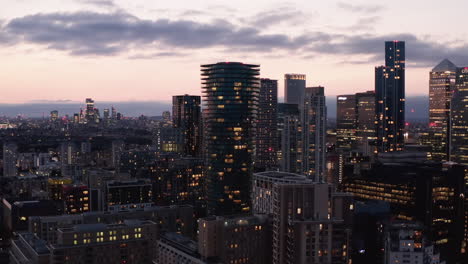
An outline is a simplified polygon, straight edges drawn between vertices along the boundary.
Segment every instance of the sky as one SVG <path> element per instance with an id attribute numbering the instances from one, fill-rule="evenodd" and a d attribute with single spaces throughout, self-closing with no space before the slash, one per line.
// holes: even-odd
<path id="1" fill-rule="evenodd" d="M 324 85 L 328 96 L 374 90 L 374 67 L 384 63 L 384 40 L 406 40 L 406 92 L 408 96 L 427 95 L 429 70 L 446 57 L 459 66 L 468 65 L 468 32 L 465 19 L 468 1 L 462 0 L 409 0 L 378 1 L 370 0 L 313 1 L 239 0 L 174 0 L 168 1 L 126 0 L 0 0 L 0 104 L 83 102 L 86 97 L 91 97 L 97 101 L 154 101 L 169 102 L 172 95 L 183 94 L 201 95 L 200 64 L 230 61 L 261 64 L 261 77 L 279 79 L 279 97 L 283 96 L 283 77 L 285 73 L 306 73 L 308 86 Z"/>

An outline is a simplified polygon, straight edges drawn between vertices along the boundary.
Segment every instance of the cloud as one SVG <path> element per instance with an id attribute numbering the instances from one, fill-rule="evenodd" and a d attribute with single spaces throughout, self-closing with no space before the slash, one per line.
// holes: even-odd
<path id="1" fill-rule="evenodd" d="M 78 2 L 80 2 L 84 4 L 91 5 L 95 6 L 100 7 L 114 8 L 118 6 L 113 2 L 115 1 L 109 0 L 78 0 Z"/>
<path id="2" fill-rule="evenodd" d="M 294 24 L 304 20 L 305 14 L 299 10 L 288 8 L 282 7 L 284 8 L 280 8 L 263 12 L 256 14 L 253 18 L 248 21 L 254 26 L 263 28 L 282 23 L 287 22 L 291 24 Z"/>
<path id="3" fill-rule="evenodd" d="M 457 43 L 439 43 L 412 34 L 378 35 L 354 31 L 350 33 L 333 33 L 318 31 L 292 36 L 287 33 L 265 33 L 262 24 L 267 25 L 282 18 L 287 20 L 297 14 L 292 11 L 288 14 L 278 17 L 276 12 L 265 14 L 252 27 L 252 23 L 236 25 L 220 19 L 202 23 L 194 20 L 185 19 L 173 20 L 166 19 L 146 20 L 118 10 L 110 13 L 84 12 L 35 14 L 13 19 L 0 25 L 0 44 L 9 45 L 19 43 L 36 44 L 52 50 L 64 51 L 73 56 L 102 56 L 125 55 L 132 59 L 137 59 L 184 56 L 189 52 L 210 48 L 216 48 L 238 54 L 272 55 L 284 53 L 293 57 L 308 58 L 324 55 L 331 56 L 352 64 L 371 62 L 383 63 L 384 41 L 396 39 L 406 41 L 406 54 L 409 65 L 423 66 L 436 63 L 444 58 L 448 58 L 460 64 L 468 64 L 468 44 L 461 41 Z M 363 17 L 362 22 L 373 23 L 378 17 Z"/>
<path id="4" fill-rule="evenodd" d="M 383 6 L 379 5 L 367 5 L 351 4 L 343 2 L 338 2 L 337 4 L 338 8 L 343 9 L 343 10 L 355 13 L 374 13 L 382 10 L 383 8 Z"/>

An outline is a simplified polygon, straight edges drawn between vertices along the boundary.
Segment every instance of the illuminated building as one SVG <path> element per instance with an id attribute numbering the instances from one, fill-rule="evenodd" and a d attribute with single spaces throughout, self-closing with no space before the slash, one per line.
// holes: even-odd
<path id="1" fill-rule="evenodd" d="M 165 122 L 170 122 L 171 120 L 171 115 L 170 111 L 163 111 L 162 115 L 164 123 Z"/>
<path id="2" fill-rule="evenodd" d="M 303 104 L 304 100 L 304 96 L 306 85 L 306 75 L 302 74 L 285 74 L 285 85 L 284 89 L 285 93 L 285 103 L 292 104 L 296 104 L 300 106 Z"/>
<path id="3" fill-rule="evenodd" d="M 257 120 L 256 155 L 255 160 L 255 171 L 262 171 L 275 169 L 278 167 L 277 152 L 278 144 L 277 125 L 277 120 L 278 116 L 277 112 L 278 102 L 278 85 L 277 80 L 265 79 L 260 79 L 260 85 L 259 104 Z"/>
<path id="4" fill-rule="evenodd" d="M 419 224 L 411 222 L 397 222 L 393 223 L 390 223 L 385 226 L 384 243 L 384 264 L 398 264 L 402 263 L 423 264 L 436 264 L 445 263 L 440 260 L 440 256 L 436 251 L 434 246 L 426 234 L 423 226 Z"/>
<path id="5" fill-rule="evenodd" d="M 72 185 L 70 184 L 66 185 L 62 185 L 62 194 L 61 196 L 65 206 L 65 213 L 70 214 L 77 214 L 90 211 L 89 191 L 88 186 L 81 184 Z"/>
<path id="6" fill-rule="evenodd" d="M 201 65 L 205 109 L 204 116 L 204 122 L 206 127 L 205 140 L 207 174 L 207 206 L 209 215 L 228 215 L 250 211 L 250 189 L 253 166 L 253 160 L 255 152 L 255 144 L 256 122 L 260 82 L 258 76 L 260 66 L 235 62 L 221 62 L 223 63 Z"/>
<path id="7" fill-rule="evenodd" d="M 156 159 L 155 163 L 150 166 L 151 174 L 151 178 L 154 183 L 154 202 L 158 205 L 174 205 L 189 204 L 193 206 L 197 216 L 206 214 L 204 183 L 204 164 L 203 159 L 199 158 L 172 156 L 168 155 Z"/>
<path id="8" fill-rule="evenodd" d="M 13 250 L 12 254 L 15 259 L 26 259 L 16 263 L 63 263 L 76 264 L 85 262 L 90 263 L 152 263 L 155 253 L 156 241 L 158 237 L 158 232 L 157 223 L 150 221 L 146 221 L 132 220 L 114 224 L 88 224 L 76 225 L 69 227 L 58 228 L 56 231 L 58 240 L 53 244 L 49 244 L 44 241 L 39 239 L 35 234 L 29 233 L 20 234 L 18 239 L 13 241 Z M 30 258 L 39 255 L 46 262 L 30 262 Z"/>
<path id="9" fill-rule="evenodd" d="M 404 146 L 405 110 L 405 42 L 401 41 L 387 41 L 385 44 L 385 66 L 375 67 L 375 84 L 376 106 L 378 148 L 379 152 L 384 152 L 401 151 Z"/>
<path id="10" fill-rule="evenodd" d="M 464 167 L 456 164 L 421 161 L 416 160 L 409 155 L 403 153 L 398 155 L 386 156 L 383 163 L 375 163 L 371 168 L 359 170 L 356 163 L 347 170 L 343 181 L 343 191 L 354 194 L 355 200 L 366 201 L 373 200 L 389 202 L 392 216 L 397 219 L 411 221 L 418 221 L 424 224 L 431 239 L 440 249 L 442 257 L 447 260 L 459 258 L 463 239 L 463 225 L 464 203 L 463 193 Z"/>
<path id="11" fill-rule="evenodd" d="M 356 105 L 356 95 L 338 95 L 337 98 L 336 128 L 336 142 L 336 147 L 339 151 L 346 152 L 350 152 L 354 147 L 356 139 L 356 126 L 357 122 Z"/>
<path id="12" fill-rule="evenodd" d="M 198 239 L 198 249 L 202 259 L 210 263 L 250 263 L 267 264 L 271 263 L 271 247 L 272 243 L 271 238 L 271 223 L 267 215 L 252 215 L 248 216 L 231 216 L 227 217 L 213 216 L 200 219 L 198 223 L 198 228 L 199 232 Z"/>
<path id="13" fill-rule="evenodd" d="M 279 170 L 281 171 L 295 173 L 302 173 L 303 156 L 302 149 L 302 125 L 300 119 L 300 112 L 297 104 L 290 104 L 280 103 L 278 106 L 278 133 L 279 147 L 278 154 Z"/>
<path id="14" fill-rule="evenodd" d="M 463 68 L 458 68 L 457 72 L 455 90 L 453 94 L 451 109 L 451 119 L 452 124 L 451 129 L 451 160 L 468 166 L 468 93 L 468 66 Z"/>
<path id="15" fill-rule="evenodd" d="M 429 122 L 430 136 L 432 140 L 430 144 L 432 148 L 431 155 L 431 159 L 439 161 L 449 161 L 450 142 L 449 140 L 450 130 L 450 113 L 452 96 L 455 86 L 455 81 L 457 68 L 453 63 L 446 59 L 445 59 L 430 71 L 429 90 Z"/>
<path id="16" fill-rule="evenodd" d="M 61 178 L 49 178 L 47 181 L 47 190 L 49 194 L 50 199 L 59 201 L 63 199 L 62 194 L 62 189 L 63 185 L 67 185 L 72 184 L 72 179 L 70 178 L 65 178 L 59 177 Z"/>
<path id="17" fill-rule="evenodd" d="M 137 180 L 123 181 L 111 181 L 107 182 L 106 191 L 106 206 L 108 211 L 132 211 L 137 210 L 141 208 L 151 207 L 152 203 L 152 186 L 150 182 L 142 179 Z"/>
<path id="18" fill-rule="evenodd" d="M 350 263 L 350 250 L 352 219 L 354 205 L 352 196 L 347 194 L 335 192 L 335 187 L 329 184 L 313 182 L 309 183 L 273 183 L 273 259 L 272 263 L 276 264 L 315 263 Z"/>
<path id="19" fill-rule="evenodd" d="M 365 155 L 369 155 L 376 152 L 375 146 L 376 134 L 376 127 L 375 120 L 376 122 L 375 111 L 375 91 L 369 91 L 362 93 L 356 93 L 356 111 L 357 117 L 356 136 L 357 146 L 359 151 Z"/>
<path id="20" fill-rule="evenodd" d="M 56 110 L 54 110 L 50 112 L 50 120 L 53 122 L 58 120 L 59 116 L 58 115 L 58 111 Z"/>
<path id="21" fill-rule="evenodd" d="M 86 98 L 86 105 L 85 116 L 86 122 L 91 123 L 97 122 L 96 113 L 94 105 L 94 100 L 93 100 L 90 98 Z"/>
<path id="22" fill-rule="evenodd" d="M 303 139 L 303 173 L 316 181 L 324 181 L 326 158 L 326 107 L 324 91 L 324 87 L 319 86 L 317 87 L 310 87 L 306 88 L 303 112 L 303 135 L 302 133 Z"/>
<path id="23" fill-rule="evenodd" d="M 3 147 L 3 177 L 13 177 L 18 175 L 17 161 L 18 157 L 18 146 L 16 143 L 12 142 L 4 142 Z"/>
<path id="24" fill-rule="evenodd" d="M 108 121 L 110 118 L 110 111 L 107 107 L 106 109 L 104 109 L 103 113 L 103 117 L 105 121 Z"/>
<path id="25" fill-rule="evenodd" d="M 183 138 L 183 153 L 189 156 L 198 157 L 201 155 L 202 137 L 201 110 L 201 96 L 180 95 L 182 96 L 173 96 L 173 112 L 172 110 L 173 126 L 176 128 L 180 128 Z"/>

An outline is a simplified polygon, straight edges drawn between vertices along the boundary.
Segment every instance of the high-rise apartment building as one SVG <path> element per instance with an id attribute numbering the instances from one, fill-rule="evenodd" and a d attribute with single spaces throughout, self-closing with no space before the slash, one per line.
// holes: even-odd
<path id="1" fill-rule="evenodd" d="M 306 85 L 306 75 L 302 74 L 285 74 L 285 103 L 292 104 L 296 104 L 300 106 L 303 104 Z"/>
<path id="2" fill-rule="evenodd" d="M 12 142 L 5 142 L 3 145 L 3 176 L 6 177 L 10 177 L 17 176 L 18 174 L 17 162 L 18 156 L 18 146 L 16 143 Z"/>
<path id="3" fill-rule="evenodd" d="M 278 166 L 277 152 L 278 146 L 277 126 L 278 126 L 277 120 L 278 116 L 277 110 L 278 104 L 278 85 L 277 80 L 265 79 L 261 79 L 260 84 L 259 103 L 257 121 L 256 151 L 255 166 L 255 171 L 262 171 L 276 169 Z"/>
<path id="4" fill-rule="evenodd" d="M 405 113 L 405 42 L 401 41 L 387 41 L 385 44 L 385 66 L 375 67 L 375 74 L 376 111 L 377 125 L 378 146 L 379 152 L 386 152 L 399 151 L 403 149 L 404 145 Z"/>
<path id="5" fill-rule="evenodd" d="M 250 192 L 250 185 L 253 168 L 253 160 L 255 152 L 255 144 L 256 122 L 260 84 L 259 77 L 259 65 L 246 64 L 235 62 L 221 62 L 221 63 L 201 65 L 205 109 L 204 114 L 204 121 L 206 129 L 205 140 L 207 174 L 207 206 L 209 215 L 227 215 L 251 211 Z"/>
<path id="6" fill-rule="evenodd" d="M 173 126 L 176 128 L 180 128 L 183 135 L 184 146 L 183 149 L 183 154 L 186 155 L 196 157 L 201 155 L 202 135 L 201 112 L 201 96 L 181 95 L 179 96 L 173 96 L 173 112 L 172 110 Z"/>
<path id="7" fill-rule="evenodd" d="M 451 115 L 450 117 L 452 95 L 455 88 L 455 83 L 457 68 L 451 61 L 445 59 L 430 71 L 429 90 L 429 124 L 431 144 L 431 157 L 433 160 L 444 161 L 448 161 L 450 152 L 450 133 Z"/>
<path id="8" fill-rule="evenodd" d="M 451 130 L 451 160 L 468 166 L 468 93 L 468 67 L 464 67 L 462 68 L 458 68 L 456 75 L 456 83 L 451 104 L 451 123 L 452 121 Z"/>
<path id="9" fill-rule="evenodd" d="M 309 177 L 318 181 L 323 181 L 325 171 L 326 155 L 326 105 L 325 100 L 324 87 L 319 86 L 317 87 L 306 87 L 304 104 L 302 116 L 303 128 L 303 158 L 303 173 Z"/>
<path id="10" fill-rule="evenodd" d="M 312 183 L 277 183 L 273 185 L 273 264 L 314 263 L 349 263 L 350 244 L 351 238 L 352 218 L 354 207 L 352 196 L 342 193 L 335 192 L 333 185 L 316 182 Z"/>
<path id="11" fill-rule="evenodd" d="M 357 146 L 358 150 L 366 155 L 368 155 L 375 152 L 376 129 L 375 102 L 375 91 L 367 91 L 369 92 L 357 93 L 356 96 L 356 116 L 357 114 L 356 123 L 356 138 Z"/>
<path id="12" fill-rule="evenodd" d="M 279 144 L 278 149 L 278 156 L 279 170 L 281 171 L 295 173 L 302 173 L 302 154 L 302 126 L 300 116 L 300 112 L 297 104 L 292 104 L 280 103 L 278 106 L 278 140 Z"/>
<path id="13" fill-rule="evenodd" d="M 337 98 L 336 128 L 336 147 L 339 151 L 344 152 L 350 152 L 354 147 L 356 139 L 357 114 L 356 111 L 356 97 L 353 93 L 349 95 L 338 95 Z"/>

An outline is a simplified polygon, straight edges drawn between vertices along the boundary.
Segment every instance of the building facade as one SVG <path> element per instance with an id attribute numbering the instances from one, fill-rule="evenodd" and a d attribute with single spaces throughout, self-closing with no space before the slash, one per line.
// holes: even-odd
<path id="1" fill-rule="evenodd" d="M 199 157 L 201 156 L 202 144 L 202 136 L 201 101 L 201 96 L 181 95 L 179 96 L 173 96 L 173 108 L 172 112 L 173 124 L 174 128 L 180 128 L 183 135 L 184 141 L 183 153 L 188 156 Z"/>
<path id="2" fill-rule="evenodd" d="M 293 104 L 302 105 L 304 100 L 304 96 L 306 85 L 306 75 L 304 74 L 285 74 L 285 82 L 284 86 L 285 92 L 285 103 Z"/>
<path id="3" fill-rule="evenodd" d="M 260 86 L 259 73 L 259 65 L 246 64 L 235 62 L 225 62 L 221 63 L 201 65 L 205 109 L 204 116 L 204 121 L 206 129 L 205 140 L 207 174 L 207 206 L 209 215 L 222 215 L 250 212 L 250 186 L 255 150 L 256 119 L 258 107 L 258 98 Z"/>

